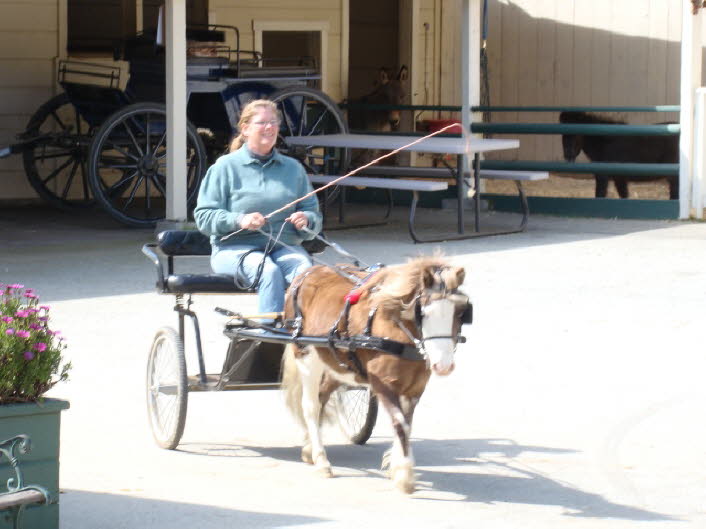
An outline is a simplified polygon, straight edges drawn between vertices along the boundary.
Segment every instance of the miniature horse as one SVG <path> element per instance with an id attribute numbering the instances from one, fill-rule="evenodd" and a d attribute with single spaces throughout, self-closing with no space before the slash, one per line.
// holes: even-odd
<path id="1" fill-rule="evenodd" d="M 285 306 L 285 319 L 301 315 L 301 333 L 307 336 L 330 336 L 332 331 L 343 337 L 385 337 L 402 343 L 410 353 L 401 355 L 370 349 L 355 350 L 289 345 L 284 355 L 282 384 L 290 410 L 306 431 L 301 460 L 314 465 L 326 478 L 333 475 L 321 438 L 319 428 L 324 408 L 331 394 L 341 385 L 370 387 L 391 419 L 395 435 L 392 448 L 383 460 L 389 463 L 390 477 L 400 490 L 411 494 L 415 484 L 410 438 L 413 413 L 432 372 L 442 376 L 450 374 L 454 368 L 454 354 L 463 317 L 470 309 L 467 296 L 457 291 L 465 276 L 464 268 L 450 266 L 440 258 L 418 258 L 406 264 L 383 268 L 370 277 L 361 272 L 346 271 L 359 278 L 357 286 L 330 267 L 316 266 L 296 278 L 288 291 Z M 349 305 L 347 301 L 354 292 L 356 303 Z"/>
<path id="2" fill-rule="evenodd" d="M 565 161 L 573 162 L 582 150 L 591 161 L 599 162 L 677 163 L 679 158 L 679 135 L 659 136 L 649 136 L 581 135 L 563 134 L 562 140 Z M 628 198 L 628 181 L 637 181 L 642 182 L 666 178 L 669 186 L 669 195 L 672 200 L 679 198 L 678 175 L 662 176 L 596 175 L 595 198 L 605 198 L 609 180 L 613 179 L 620 198 Z M 626 122 L 607 118 L 584 112 L 561 112 L 559 119 L 560 123 L 593 124 L 626 124 Z"/>

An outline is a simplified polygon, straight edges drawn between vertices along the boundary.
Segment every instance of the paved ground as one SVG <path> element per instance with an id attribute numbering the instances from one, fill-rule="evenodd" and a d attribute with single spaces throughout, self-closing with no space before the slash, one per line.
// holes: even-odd
<path id="1" fill-rule="evenodd" d="M 338 477 L 325 481 L 297 459 L 299 435 L 276 391 L 191 394 L 184 441 L 176 452 L 157 449 L 148 430 L 144 402 L 145 359 L 154 332 L 162 325 L 175 323 L 169 299 L 153 293 L 154 272 L 139 251 L 151 232 L 118 228 L 96 212 L 73 217 L 46 210 L 0 210 L 0 280 L 33 286 L 53 308 L 54 324 L 68 337 L 68 354 L 75 366 L 71 381 L 54 389 L 53 396 L 70 399 L 72 408 L 62 415 L 61 528 L 161 528 L 290 527 L 587 528 L 706 527 L 706 423 L 703 419 L 706 363 L 703 317 L 706 288 L 706 223 L 569 219 L 534 216 L 524 234 L 442 244 L 443 251 L 467 269 L 466 289 L 473 299 L 476 319 L 457 355 L 457 370 L 447 379 L 433 379 L 417 411 L 413 434 L 420 489 L 408 498 L 395 491 L 377 468 L 390 439 L 390 429 L 381 416 L 371 441 L 364 447 L 346 445 L 336 431 L 328 431 L 329 455 Z M 411 245 L 403 220 L 388 226 L 330 234 L 366 261 L 396 263 L 416 254 L 433 252 L 435 245 Z M 225 349 L 220 317 L 210 310 L 216 304 L 240 309 L 253 301 L 242 298 L 209 298 L 200 303 L 209 365 L 218 371 Z M 426 226 L 453 225 L 453 212 L 426 211 L 421 218 Z M 494 215 L 494 224 L 516 221 L 513 215 Z"/>

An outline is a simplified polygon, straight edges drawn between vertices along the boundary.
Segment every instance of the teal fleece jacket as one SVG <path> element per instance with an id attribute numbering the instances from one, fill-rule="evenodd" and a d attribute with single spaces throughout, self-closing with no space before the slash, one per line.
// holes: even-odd
<path id="1" fill-rule="evenodd" d="M 208 170 L 201 184 L 194 215 L 197 227 L 203 233 L 210 236 L 212 246 L 219 247 L 235 244 L 245 244 L 264 249 L 268 239 L 257 231 L 245 230 L 221 243 L 220 237 L 240 229 L 240 222 L 245 214 L 256 212 L 266 215 L 307 194 L 312 188 L 303 166 L 296 160 L 273 150 L 273 156 L 264 163 L 252 156 L 244 144 L 240 149 L 219 158 Z M 285 222 L 286 218 L 296 211 L 303 211 L 308 219 L 308 228 L 317 233 L 321 231 L 322 221 L 316 196 L 312 196 L 271 217 L 262 229 L 276 236 L 284 223 L 280 241 L 290 245 L 299 245 L 304 240 L 313 238 L 313 235 L 297 230 L 292 223 Z"/>

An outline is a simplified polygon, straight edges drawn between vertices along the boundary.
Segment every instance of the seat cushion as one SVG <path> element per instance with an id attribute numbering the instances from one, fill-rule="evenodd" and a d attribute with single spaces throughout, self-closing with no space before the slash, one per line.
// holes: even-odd
<path id="1" fill-rule="evenodd" d="M 240 289 L 236 287 L 232 276 L 225 274 L 175 274 L 167 277 L 166 282 L 167 292 L 175 294 L 216 293 L 252 293 L 258 291 L 255 289 Z"/>

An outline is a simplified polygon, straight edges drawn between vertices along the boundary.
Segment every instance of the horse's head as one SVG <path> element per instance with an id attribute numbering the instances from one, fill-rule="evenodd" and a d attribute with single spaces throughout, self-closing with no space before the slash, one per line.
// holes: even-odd
<path id="1" fill-rule="evenodd" d="M 458 290 L 465 277 L 465 272 L 462 267 L 452 266 L 437 258 L 420 258 L 398 267 L 391 267 L 387 269 L 379 289 L 374 295 L 384 311 L 390 313 L 392 321 L 397 321 L 398 317 L 417 332 L 415 338 L 432 371 L 438 375 L 444 376 L 450 374 L 454 368 L 454 353 L 459 340 L 460 328 L 463 323 L 470 322 L 471 308 L 468 297 Z"/>
<path id="2" fill-rule="evenodd" d="M 450 266 L 430 267 L 424 273 L 424 286 L 415 309 L 415 318 L 417 326 L 421 333 L 422 345 L 430 366 L 437 375 L 444 376 L 450 374 L 455 367 L 454 355 L 462 323 L 469 321 L 471 307 L 468 296 L 458 290 L 465 277 L 465 271 L 462 267 Z"/>
<path id="3" fill-rule="evenodd" d="M 562 144 L 564 157 L 567 162 L 574 162 L 580 153 L 583 147 L 583 136 L 574 134 L 562 134 Z M 574 112 L 566 111 L 560 113 L 559 119 L 560 123 L 582 123 L 586 121 L 582 118 L 585 114 L 581 112 Z"/>
<path id="4" fill-rule="evenodd" d="M 373 92 L 364 98 L 369 103 L 389 105 L 401 105 L 406 97 L 405 84 L 408 78 L 408 71 L 407 67 L 403 65 L 395 76 L 388 68 L 380 68 Z M 392 110 L 384 110 L 377 114 L 375 121 L 378 121 L 377 128 L 383 131 L 394 131 L 399 129 L 401 114 L 399 109 Z"/>

